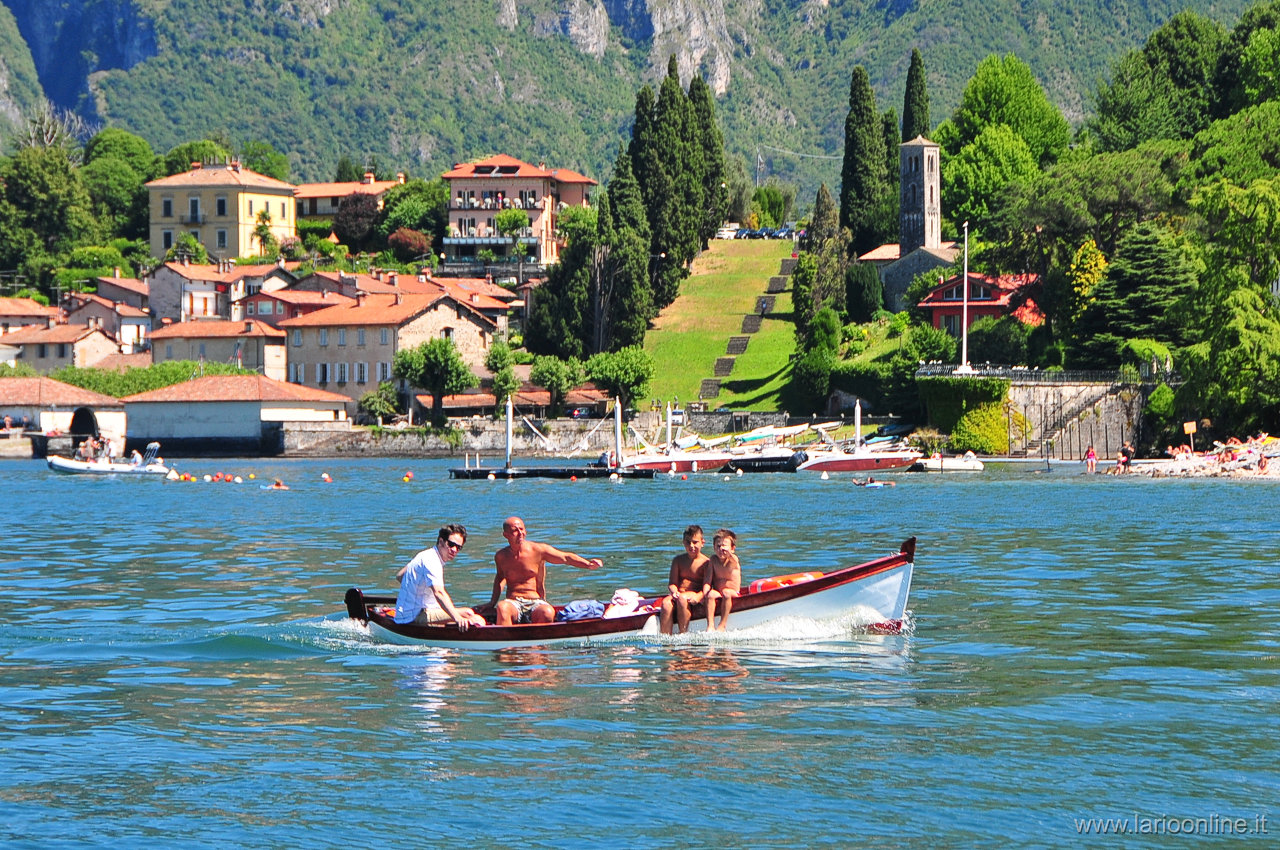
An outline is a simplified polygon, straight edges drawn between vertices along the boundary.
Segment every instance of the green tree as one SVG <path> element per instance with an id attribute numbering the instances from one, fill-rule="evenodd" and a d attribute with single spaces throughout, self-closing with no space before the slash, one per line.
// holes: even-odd
<path id="1" fill-rule="evenodd" d="M 185 231 L 176 235 L 173 244 L 162 259 L 166 262 L 171 262 L 186 258 L 189 262 L 197 264 L 208 264 L 209 256 L 203 244 L 190 233 Z"/>
<path id="2" fill-rule="evenodd" d="M 716 117 L 714 95 L 701 76 L 695 73 L 689 84 L 688 95 L 692 117 L 692 126 L 701 158 L 701 202 L 699 228 L 701 247 L 705 249 L 723 221 L 729 204 L 729 198 L 723 136 Z"/>
<path id="3" fill-rule="evenodd" d="M 557 226 L 559 236 L 564 242 L 559 262 L 551 267 L 543 284 L 534 291 L 531 314 L 526 329 L 525 345 L 530 352 L 546 356 L 581 359 L 585 353 L 586 342 L 594 337 L 588 325 L 593 308 L 592 296 L 595 292 L 592 272 L 597 240 L 597 210 L 593 208 L 570 207 L 560 216 Z"/>
<path id="4" fill-rule="evenodd" d="M 808 229 L 808 251 L 812 253 L 816 262 L 814 282 L 811 294 L 813 314 L 823 307 L 831 307 L 842 314 L 845 310 L 845 281 L 849 244 L 849 232 L 839 226 L 837 209 L 825 185 L 820 186 L 815 201 L 812 220 Z"/>
<path id="5" fill-rule="evenodd" d="M 790 277 L 791 290 L 797 347 L 803 350 L 808 348 L 809 327 L 817 311 L 813 295 L 816 281 L 817 263 L 815 256 L 807 251 L 802 251 L 799 255 Z"/>
<path id="6" fill-rule="evenodd" d="M 655 367 L 653 358 L 639 346 L 630 346 L 616 351 L 599 353 L 589 358 L 586 364 L 587 375 L 596 385 L 618 398 L 624 409 L 630 405 L 632 400 L 646 395 Z"/>
<path id="7" fill-rule="evenodd" d="M 1255 104 L 1248 94 L 1248 87 L 1259 82 L 1257 73 L 1266 69 L 1254 63 L 1265 58 L 1265 37 L 1256 40 L 1257 33 L 1280 30 L 1280 1 L 1259 2 L 1246 10 L 1228 36 L 1219 56 L 1213 83 L 1213 117 L 1225 118 Z M 1253 51 L 1249 50 L 1251 41 L 1255 44 Z"/>
<path id="8" fill-rule="evenodd" d="M 432 396 L 431 422 L 438 427 L 444 425 L 443 399 L 445 395 L 457 394 L 478 385 L 478 379 L 466 364 L 450 339 L 436 338 L 423 343 L 416 347 L 397 351 L 393 363 L 393 374 L 413 387 L 421 388 Z"/>
<path id="9" fill-rule="evenodd" d="M 260 256 L 269 257 L 278 253 L 279 245 L 271 227 L 272 223 L 270 212 L 265 204 L 256 216 L 256 224 L 254 230 L 254 235 L 258 243 Z"/>
<path id="10" fill-rule="evenodd" d="M 1048 98 L 1027 64 L 1012 53 L 1002 57 L 992 55 L 983 59 L 961 96 L 961 101 L 945 128 L 939 128 L 937 140 L 951 155 L 976 140 L 983 130 L 992 125 L 1005 124 L 1025 142 L 1036 162 L 1043 166 L 1053 163 L 1065 150 L 1071 138 L 1070 126 L 1057 108 Z"/>
<path id="11" fill-rule="evenodd" d="M 968 347 L 971 362 L 988 362 L 1005 365 L 1025 365 L 1027 361 L 1028 341 L 1031 328 L 1012 316 L 997 317 L 985 316 L 973 322 L 968 331 Z"/>
<path id="12" fill-rule="evenodd" d="M 527 213 L 522 209 L 511 209 L 499 210 L 495 216 L 495 229 L 509 240 L 508 256 L 514 256 L 518 264 L 518 271 L 517 280 L 523 281 L 523 261 L 525 253 L 520 244 L 521 235 L 530 225 L 531 221 Z"/>
<path id="13" fill-rule="evenodd" d="M 171 149 L 163 158 L 163 176 L 170 176 L 191 170 L 193 163 L 211 163 L 228 161 L 231 157 L 230 151 L 221 143 L 206 139 L 181 144 Z"/>
<path id="14" fill-rule="evenodd" d="M 973 141 L 945 160 L 942 171 L 943 204 L 958 221 L 968 220 L 976 231 L 984 231 L 992 212 L 987 203 L 1001 196 L 1011 183 L 1032 181 L 1040 173 L 1035 158 L 1023 139 L 1005 125 L 992 125 L 984 128 Z"/>
<path id="15" fill-rule="evenodd" d="M 359 408 L 367 414 L 376 418 L 379 425 L 383 424 L 384 420 L 397 414 L 399 410 L 397 393 L 394 384 L 388 381 L 383 381 L 378 384 L 377 388 L 362 395 L 358 403 Z"/>
<path id="16" fill-rule="evenodd" d="M 870 321 L 878 311 L 885 309 L 883 286 L 875 265 L 868 262 L 856 262 L 849 264 L 846 273 L 846 308 L 850 321 L 862 323 Z"/>
<path id="17" fill-rule="evenodd" d="M 333 222 L 333 231 L 342 244 L 347 245 L 354 252 L 366 251 L 375 247 L 377 234 L 374 227 L 379 217 L 379 212 L 376 199 L 369 194 L 354 194 L 346 197 L 341 201 Z"/>
<path id="18" fill-rule="evenodd" d="M 851 75 L 849 109 L 845 123 L 844 146 L 838 226 L 851 231 L 854 254 L 862 254 L 881 243 L 880 227 L 886 197 L 889 191 L 885 146 L 881 120 L 866 69 L 859 64 Z"/>
<path id="19" fill-rule="evenodd" d="M 485 366 L 492 374 L 492 388 L 495 399 L 495 417 L 499 415 L 499 411 L 503 409 L 507 398 L 517 392 L 522 384 L 514 372 L 514 357 L 510 347 L 506 342 L 499 340 L 491 345 L 485 359 Z"/>
<path id="20" fill-rule="evenodd" d="M 649 320 L 656 315 L 650 278 L 648 249 L 650 233 L 639 188 L 631 172 L 629 156 L 620 152 L 606 195 L 601 199 L 592 271 L 594 306 L 591 323 L 593 344 L 592 354 L 643 344 Z"/>
<path id="21" fill-rule="evenodd" d="M 562 359 L 550 356 L 537 356 L 534 360 L 530 373 L 530 380 L 533 384 L 544 387 L 550 395 L 550 408 L 553 416 L 558 416 L 563 408 L 563 400 L 569 391 L 583 382 L 585 374 L 582 362 L 576 358 Z"/>
<path id="22" fill-rule="evenodd" d="M 155 176 L 159 164 L 151 145 L 143 138 L 118 128 L 108 127 L 95 134 L 86 144 L 84 154 L 84 163 L 88 165 L 99 159 L 108 158 L 123 160 L 143 181 L 148 180 Z"/>
<path id="23" fill-rule="evenodd" d="M 908 142 L 919 136 L 929 137 L 931 128 L 929 114 L 929 101 L 924 64 L 919 49 L 913 48 L 908 71 L 903 109 L 901 141 Z"/>
<path id="24" fill-rule="evenodd" d="M 383 205 L 378 230 L 385 237 L 401 228 L 406 228 L 430 235 L 434 244 L 440 244 L 440 240 L 445 236 L 448 222 L 448 184 L 442 179 L 428 181 L 416 178 L 390 188 L 383 196 Z"/>
<path id="25" fill-rule="evenodd" d="M 149 199 L 144 178 L 124 158 L 103 155 L 88 162 L 79 170 L 79 175 L 90 197 L 94 213 L 106 231 L 128 238 L 144 238 L 148 235 L 149 217 Z"/>
<path id="26" fill-rule="evenodd" d="M 658 104 L 651 88 L 644 86 L 637 95 L 634 125 L 627 152 L 641 194 L 650 231 L 649 255 L 664 259 L 654 267 L 651 286 L 654 308 L 659 310 L 674 301 L 681 281 L 686 272 L 676 249 L 681 242 L 680 227 L 680 213 L 675 181 L 669 171 L 668 158 L 660 152 L 676 144 L 669 139 L 671 129 L 658 126 Z"/>
<path id="27" fill-rule="evenodd" d="M 362 171 L 347 154 L 342 154 L 339 159 L 335 169 L 334 182 L 342 183 L 347 182 L 359 182 L 362 177 Z"/>
<path id="28" fill-rule="evenodd" d="M 1071 322 L 1076 323 L 1086 310 L 1095 300 L 1095 291 L 1105 276 L 1107 265 L 1106 257 L 1098 249 L 1093 239 L 1088 239 L 1080 246 L 1072 260 L 1068 277 L 1071 288 Z"/>
<path id="29" fill-rule="evenodd" d="M 240 153 L 240 160 L 243 166 L 251 171 L 283 181 L 288 181 L 290 172 L 290 163 L 287 155 L 276 150 L 269 142 L 261 141 L 248 141 L 242 147 Z"/>

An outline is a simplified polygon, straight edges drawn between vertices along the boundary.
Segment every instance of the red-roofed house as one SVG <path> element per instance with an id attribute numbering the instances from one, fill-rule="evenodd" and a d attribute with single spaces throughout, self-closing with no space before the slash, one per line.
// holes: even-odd
<path id="1" fill-rule="evenodd" d="M 296 236 L 294 185 L 244 168 L 235 161 L 224 164 L 193 164 L 192 170 L 148 182 L 150 205 L 150 246 L 153 257 L 163 257 L 174 244 L 179 233 L 188 232 L 203 245 L 211 256 L 230 259 L 261 254 L 261 246 L 255 231 L 260 213 L 268 213 L 270 231 L 277 241 Z"/>
<path id="2" fill-rule="evenodd" d="M 993 276 L 971 273 L 969 277 L 968 324 L 970 328 L 977 319 L 988 316 L 997 318 L 1010 315 L 1027 325 L 1038 326 L 1044 322 L 1045 316 L 1036 302 L 1040 289 L 1040 275 L 1028 274 Z M 964 309 L 964 291 L 961 285 L 962 275 L 956 275 L 931 289 L 918 306 L 931 314 L 933 327 L 945 329 L 954 336 L 959 337 Z"/>
<path id="3" fill-rule="evenodd" d="M 315 291 L 291 289 L 283 289 L 271 291 L 261 291 L 244 299 L 242 305 L 246 318 L 257 320 L 275 327 L 286 318 L 293 318 L 333 306 L 353 304 L 356 299 L 339 294 L 335 291 Z"/>
<path id="4" fill-rule="evenodd" d="M 479 262 L 477 253 L 486 248 L 510 261 L 513 275 L 517 269 L 510 238 L 497 233 L 494 216 L 502 209 L 514 208 L 526 211 L 531 221 L 530 227 L 519 237 L 520 246 L 535 266 L 548 266 L 558 261 L 559 244 L 554 233 L 560 211 L 569 206 L 589 207 L 589 193 L 596 181 L 567 169 L 547 169 L 544 164 L 534 166 L 506 155 L 497 155 L 482 160 L 456 165 L 441 176 L 450 184 L 449 229 L 444 240 L 446 263 Z"/>
<path id="5" fill-rule="evenodd" d="M 496 406 L 496 399 L 492 392 L 480 388 L 463 393 L 445 396 L 442 401 L 445 414 L 451 417 L 464 417 L 478 415 L 492 415 Z M 550 392 L 525 380 L 513 397 L 513 404 L 518 411 L 544 419 L 549 413 L 551 401 Z M 611 398 L 608 394 L 591 383 L 586 383 L 567 392 L 562 403 L 566 409 L 578 406 L 588 406 L 599 408 Z M 415 413 L 415 421 L 425 421 L 429 416 L 433 401 L 429 394 L 415 395 L 419 413 Z"/>
<path id="6" fill-rule="evenodd" d="M 149 309 L 149 287 L 146 281 L 134 278 L 121 277 L 117 268 L 115 274 L 111 276 L 99 277 L 95 279 L 97 294 L 113 302 L 128 304 L 144 311 Z"/>
<path id="7" fill-rule="evenodd" d="M 19 298 L 5 297 L 0 299 L 0 334 L 6 334 L 12 331 L 27 327 L 49 327 L 57 322 L 60 312 L 57 307 L 43 305 L 31 298 Z"/>
<path id="8" fill-rule="evenodd" d="M 147 337 L 151 329 L 152 321 L 149 313 L 132 305 L 121 302 L 114 302 L 103 296 L 91 293 L 75 292 L 68 296 L 64 305 L 67 311 L 67 324 L 75 326 L 97 327 L 116 339 L 122 352 L 127 354 L 146 349 Z"/>
<path id="9" fill-rule="evenodd" d="M 278 454 L 282 451 L 284 422 L 331 423 L 349 428 L 347 407 L 350 401 L 346 396 L 278 381 L 259 375 L 207 376 L 122 398 L 128 418 L 128 436 L 130 443 L 160 441 L 168 454 Z"/>
<path id="10" fill-rule="evenodd" d="M 289 381 L 334 390 L 358 399 L 383 381 L 389 381 L 396 351 L 411 349 L 433 338 L 450 338 L 473 371 L 481 365 L 498 330 L 498 324 L 476 308 L 445 293 L 420 294 L 399 292 L 387 295 L 361 295 L 354 304 L 333 307 L 282 321 L 278 327 L 288 332 Z"/>
<path id="11" fill-rule="evenodd" d="M 383 205 L 383 197 L 391 188 L 405 183 L 406 177 L 403 172 L 397 174 L 395 180 L 383 181 L 375 180 L 375 174 L 366 171 L 360 181 L 300 184 L 295 189 L 298 218 L 330 218 L 336 214 L 341 203 L 346 197 L 364 194 L 375 196 L 379 210 Z"/>
<path id="12" fill-rule="evenodd" d="M 30 327 L 14 331 L 1 337 L 5 345 L 21 349 L 14 362 L 27 364 L 39 372 L 45 373 L 52 372 L 67 366 L 92 367 L 106 357 L 119 353 L 119 347 L 115 340 L 96 327 L 62 324 L 47 328 Z"/>
<path id="13" fill-rule="evenodd" d="M 154 363 L 176 360 L 204 360 L 223 363 L 233 363 L 247 369 L 252 369 L 276 380 L 284 380 L 286 373 L 285 332 L 256 320 L 247 320 L 242 322 L 222 321 L 206 321 L 177 323 L 154 330 L 151 335 L 152 357 Z"/>
<path id="14" fill-rule="evenodd" d="M 196 319 L 243 319 L 233 304 L 253 293 L 287 288 L 296 280 L 286 264 L 237 265 L 227 260 L 214 264 L 193 264 L 182 261 L 165 263 L 153 271 L 148 280 L 151 308 L 156 322 L 167 319 L 178 323 Z"/>
<path id="15" fill-rule="evenodd" d="M 103 433 L 116 439 L 125 434 L 125 413 L 123 403 L 116 398 L 44 377 L 0 377 L 0 417 L 9 416 L 16 423 L 26 422 L 26 429 L 43 433 L 56 432 L 85 435 Z"/>

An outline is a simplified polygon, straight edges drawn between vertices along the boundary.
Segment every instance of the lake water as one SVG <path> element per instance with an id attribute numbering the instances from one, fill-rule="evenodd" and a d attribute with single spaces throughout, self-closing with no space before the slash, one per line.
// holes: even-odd
<path id="1" fill-rule="evenodd" d="M 1256 842 L 1280 832 L 1280 580 L 1277 483 L 1081 476 L 1081 465 L 991 468 L 979 476 L 897 475 L 898 486 L 874 491 L 809 475 L 704 476 L 647 482 L 449 481 L 446 461 L 248 461 L 176 462 L 180 471 L 258 476 L 240 485 L 58 477 L 35 461 L 0 461 L 7 507 L 0 522 L 0 581 L 10 602 L 0 615 L 0 844 L 102 847 L 150 840 L 184 847 L 403 845 L 461 841 L 470 846 L 726 847 L 1080 845 L 1086 819 L 1126 819 L 1127 829 L 1199 834 L 1244 830 Z M 609 596 L 619 586 L 657 592 L 686 523 L 735 528 L 746 579 L 866 560 L 920 536 L 907 634 L 877 637 L 810 622 L 798 638 L 773 632 L 492 653 L 378 645 L 343 617 L 345 588 L 391 589 L 394 573 L 448 521 L 464 521 L 472 536 L 445 574 L 455 600 L 487 600 L 504 516 L 525 518 L 531 536 L 606 562 L 596 573 L 551 566 L 547 588 L 554 601 Z M 293 487 L 284 493 L 259 488 L 278 475 Z"/>

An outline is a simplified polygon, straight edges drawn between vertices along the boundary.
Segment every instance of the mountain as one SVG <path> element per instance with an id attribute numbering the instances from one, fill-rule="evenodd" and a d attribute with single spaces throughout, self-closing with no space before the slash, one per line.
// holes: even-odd
<path id="1" fill-rule="evenodd" d="M 1248 3 L 1243 0 L 1025 0 L 995 3 L 958 0 L 477 0 L 470 2 L 359 0 L 5 0 L 26 43 L 7 37 L 7 16 L 0 16 L 0 116 L 10 101 L 25 112 L 31 99 L 17 84 L 33 60 L 44 95 L 65 108 L 144 136 L 159 150 L 212 133 L 236 143 L 263 139 L 288 154 L 295 179 L 330 180 L 339 156 L 376 157 L 382 169 L 434 177 L 454 163 L 497 152 L 574 169 L 603 180 L 628 133 L 638 88 L 659 81 L 674 51 L 684 80 L 700 72 L 716 93 L 727 146 L 749 163 L 761 162 L 760 178 L 774 175 L 800 186 L 802 205 L 820 182 L 837 185 L 851 70 L 859 63 L 868 67 L 881 109 L 900 110 L 911 48 L 919 47 L 926 62 L 933 123 L 948 115 L 981 58 L 1012 51 L 1032 66 L 1050 95 L 1074 124 L 1086 115 L 1090 93 L 1111 64 L 1178 11 L 1190 7 L 1231 25 Z"/>

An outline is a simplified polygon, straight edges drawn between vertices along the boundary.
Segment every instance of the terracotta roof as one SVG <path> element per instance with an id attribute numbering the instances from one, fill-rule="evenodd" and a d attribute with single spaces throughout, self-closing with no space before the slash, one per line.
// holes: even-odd
<path id="1" fill-rule="evenodd" d="M 505 154 L 499 154 L 487 158 L 467 163 L 456 164 L 454 168 L 441 175 L 445 179 L 457 179 L 491 177 L 514 178 L 534 178 L 551 179 L 567 183 L 585 183 L 595 185 L 597 182 L 569 169 L 548 169 L 527 163 Z"/>
<path id="2" fill-rule="evenodd" d="M 0 377 L 0 403 L 9 406 L 38 407 L 42 408 L 87 406 L 117 408 L 122 406 L 121 401 L 116 398 L 44 377 Z"/>
<path id="3" fill-rule="evenodd" d="M 445 396 L 442 403 L 445 409 L 460 409 L 494 407 L 497 399 L 492 393 L 479 390 L 474 390 L 469 392 Z M 549 391 L 526 382 L 513 396 L 513 404 L 518 408 L 522 406 L 537 407 L 548 407 L 551 402 Z M 598 388 L 593 384 L 588 383 L 570 390 L 566 395 L 564 401 L 565 405 L 577 405 L 594 404 L 609 398 L 608 394 Z M 429 407 L 434 403 L 430 394 L 420 394 L 415 396 L 422 407 Z"/>
<path id="4" fill-rule="evenodd" d="M 444 292 L 437 291 L 430 293 L 401 293 L 397 304 L 395 295 L 371 294 L 364 297 L 363 304 L 338 305 L 281 321 L 277 325 L 282 328 L 352 326 L 399 326 L 425 312 L 443 298 L 447 298 L 475 315 L 480 320 L 491 326 L 495 323 L 471 303 L 452 296 Z"/>
<path id="5" fill-rule="evenodd" d="M 237 163 L 203 165 L 181 173 L 153 180 L 145 184 L 148 188 L 167 188 L 229 186 L 273 192 L 286 192 L 292 196 L 295 185 L 244 168 Z"/>
<path id="6" fill-rule="evenodd" d="M 93 364 L 93 368 L 102 370 L 113 371 L 122 373 L 131 368 L 149 368 L 153 362 L 151 353 L 146 352 L 131 354 L 115 354 L 107 356 Z"/>
<path id="7" fill-rule="evenodd" d="M 217 375 L 203 377 L 123 398 L 123 402 L 142 402 L 183 403 L 216 401 L 235 402 L 250 401 L 273 402 L 340 402 L 345 404 L 351 401 L 348 396 L 271 379 L 261 375 Z"/>
<path id="8" fill-rule="evenodd" d="M 150 314 L 138 308 L 123 302 L 116 302 L 102 296 L 92 293 L 79 292 L 71 295 L 69 299 L 77 299 L 83 302 L 80 306 L 72 309 L 69 313 L 75 312 L 92 302 L 115 312 L 122 317 L 137 318 L 149 318 Z"/>
<path id="9" fill-rule="evenodd" d="M 256 319 L 247 319 L 243 321 L 215 320 L 206 320 L 182 322 L 154 329 L 149 335 L 152 340 L 167 339 L 229 338 L 240 337 L 264 337 L 284 341 L 288 334 Z"/>
<path id="10" fill-rule="evenodd" d="M 140 295 L 149 295 L 149 284 L 145 281 L 134 278 L 128 278 L 109 276 L 95 278 L 98 285 L 113 285 Z"/>
<path id="11" fill-rule="evenodd" d="M 857 257 L 860 262 L 880 262 L 896 260 L 900 258 L 900 245 L 897 243 L 890 243 L 881 245 Z"/>
<path id="12" fill-rule="evenodd" d="M 398 185 L 402 185 L 402 181 L 398 180 L 381 181 L 373 180 L 369 182 L 356 181 L 300 184 L 295 189 L 295 196 L 299 199 L 342 197 L 355 194 L 366 194 L 379 195 Z"/>
<path id="13" fill-rule="evenodd" d="M 170 261 L 162 264 L 178 275 L 189 280 L 211 281 L 228 283 L 247 278 L 264 277 L 279 269 L 290 273 L 301 263 L 295 262 L 286 262 L 283 267 L 276 263 L 233 266 L 228 270 L 220 271 L 217 264 L 186 264 Z"/>
<path id="14" fill-rule="evenodd" d="M 317 292 L 304 290 L 284 289 L 268 292 L 260 292 L 248 297 L 269 298 L 285 303 L 297 306 L 331 306 L 348 305 L 356 303 L 353 299 L 334 291 Z"/>
<path id="15" fill-rule="evenodd" d="M 83 325 L 60 324 L 49 328 L 27 326 L 0 337 L 8 345 L 74 343 L 94 333 L 108 336 L 100 330 Z"/>
<path id="16" fill-rule="evenodd" d="M 43 305 L 31 298 L 0 297 L 0 316 L 47 316 L 56 317 L 59 312 L 57 307 Z"/>

